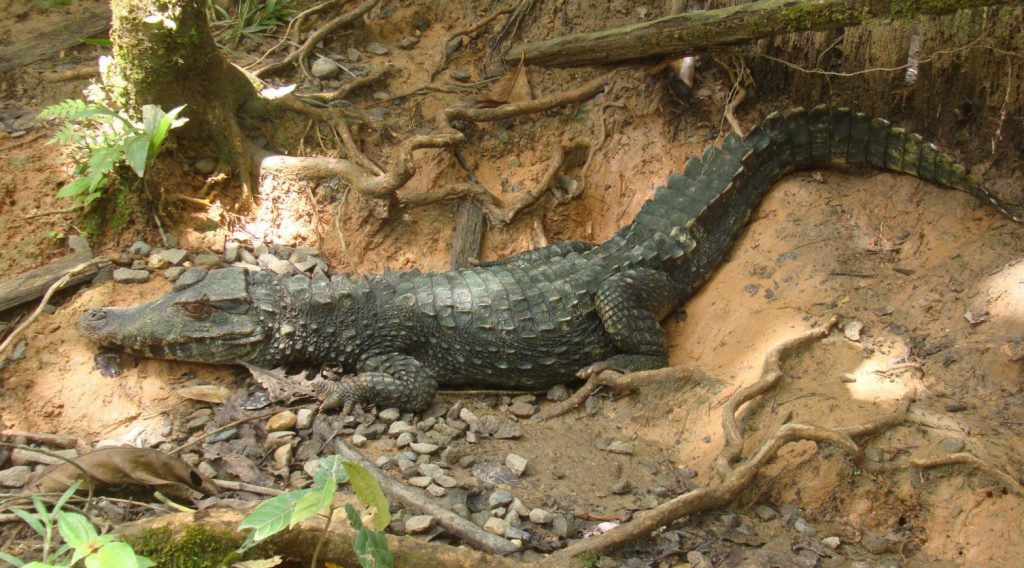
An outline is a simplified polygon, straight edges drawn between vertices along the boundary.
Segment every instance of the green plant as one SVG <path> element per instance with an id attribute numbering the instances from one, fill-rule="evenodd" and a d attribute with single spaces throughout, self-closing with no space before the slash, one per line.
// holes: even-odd
<path id="1" fill-rule="evenodd" d="M 350 504 L 345 507 L 346 516 L 357 533 L 353 546 L 362 568 L 392 568 L 393 558 L 382 530 L 389 524 L 391 519 L 387 500 L 376 480 L 366 469 L 339 456 L 333 455 L 322 459 L 314 477 L 313 487 L 285 493 L 264 501 L 243 520 L 238 529 L 252 529 L 240 551 L 244 551 L 276 533 L 291 527 L 318 514 L 324 514 L 328 520 L 327 530 L 334 513 L 333 498 L 339 484 L 349 482 L 362 505 L 374 508 L 370 529 L 364 525 L 359 513 Z"/>
<path id="2" fill-rule="evenodd" d="M 107 184 L 110 173 L 121 163 L 126 163 L 139 178 L 143 178 L 153 160 L 160 151 L 169 131 L 185 123 L 188 118 L 178 117 L 184 106 L 177 107 L 168 112 L 155 105 L 144 105 L 141 110 L 141 122 L 135 122 L 123 111 L 119 112 L 99 101 L 89 102 L 77 99 L 69 99 L 45 108 L 37 117 L 42 120 L 54 119 L 64 122 L 51 141 L 69 147 L 71 156 L 75 163 L 74 173 L 77 177 L 60 189 L 57 196 L 77 199 L 80 205 L 88 205 L 102 195 L 102 191 Z"/>
<path id="3" fill-rule="evenodd" d="M 220 44 L 234 46 L 243 37 L 255 38 L 266 35 L 266 32 L 287 22 L 297 13 L 287 6 L 290 0 L 241 0 L 238 4 L 236 13 L 232 14 L 212 0 L 208 0 L 206 7 L 208 20 L 217 40 Z"/>
<path id="4" fill-rule="evenodd" d="M 27 562 L 1 551 L 0 558 L 18 568 L 46 568 L 69 567 L 84 559 L 86 568 L 147 568 L 156 565 L 146 557 L 137 555 L 130 545 L 118 540 L 116 535 L 100 535 L 87 517 L 81 514 L 61 510 L 82 482 L 78 482 L 67 489 L 56 502 L 51 510 L 47 510 L 45 503 L 36 495 L 31 498 L 36 514 L 12 506 L 11 510 L 43 538 L 42 560 Z M 54 527 L 64 543 L 55 551 L 50 552 L 55 540 Z"/>

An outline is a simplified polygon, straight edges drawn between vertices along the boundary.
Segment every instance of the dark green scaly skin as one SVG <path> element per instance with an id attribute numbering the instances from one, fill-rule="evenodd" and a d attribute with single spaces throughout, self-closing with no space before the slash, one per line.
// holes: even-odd
<path id="1" fill-rule="evenodd" d="M 325 407 L 368 403 L 414 410 L 428 406 L 438 386 L 541 389 L 604 369 L 632 371 L 666 366 L 667 350 L 659 321 L 709 279 L 774 181 L 795 170 L 822 167 L 834 162 L 864 164 L 912 175 L 944 186 L 967 191 L 1020 223 L 1020 218 L 932 145 L 884 121 L 845 110 L 822 107 L 773 115 L 744 138 L 729 134 L 719 148 L 709 147 L 701 158 L 694 158 L 645 204 L 635 220 L 601 245 L 576 242 L 556 244 L 477 267 L 442 273 L 402 272 L 357 279 L 324 275 L 279 277 L 268 271 L 249 273 L 240 268 L 187 271 L 164 298 L 135 308 L 90 310 L 80 321 L 83 332 L 96 340 L 147 356 L 213 363 L 245 363 L 270 368 L 296 363 L 340 367 L 350 375 L 319 389 Z"/>

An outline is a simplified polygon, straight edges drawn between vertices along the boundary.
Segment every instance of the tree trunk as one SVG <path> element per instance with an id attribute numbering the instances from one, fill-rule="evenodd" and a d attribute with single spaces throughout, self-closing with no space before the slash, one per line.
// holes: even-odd
<path id="1" fill-rule="evenodd" d="M 714 10 L 673 15 L 648 22 L 593 32 L 569 35 L 513 47 L 505 57 L 506 62 L 515 63 L 524 58 L 527 63 L 550 66 L 577 66 L 617 62 L 655 56 L 684 53 L 735 44 L 791 32 L 840 28 L 860 24 L 872 18 L 910 18 L 921 14 L 934 15 L 948 14 L 961 9 L 989 6 L 1024 4 L 1022 0 L 959 0 L 955 2 L 931 0 L 759 0 L 750 3 Z"/>
<path id="2" fill-rule="evenodd" d="M 113 20 L 111 36 L 117 72 L 125 83 L 115 95 L 125 107 L 137 109 L 146 104 L 156 104 L 167 110 L 180 105 L 188 105 L 183 114 L 190 119 L 181 132 L 185 136 L 214 143 L 222 161 L 241 169 L 245 199 L 250 187 L 248 154 L 234 113 L 244 104 L 255 99 L 256 89 L 250 76 L 223 58 L 209 30 L 203 0 L 112 0 Z"/>

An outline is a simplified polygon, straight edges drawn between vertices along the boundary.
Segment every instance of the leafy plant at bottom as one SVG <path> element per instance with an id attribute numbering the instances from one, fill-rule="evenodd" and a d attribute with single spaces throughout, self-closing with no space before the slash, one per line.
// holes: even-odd
<path id="1" fill-rule="evenodd" d="M 371 522 L 372 528 L 366 527 L 357 511 L 350 504 L 345 507 L 346 514 L 357 535 L 353 543 L 360 565 L 364 568 L 392 568 L 393 558 L 382 530 L 390 523 L 390 514 L 387 500 L 375 478 L 364 468 L 358 464 L 350 462 L 337 455 L 322 458 L 315 474 L 313 487 L 285 493 L 266 500 L 253 510 L 240 524 L 239 529 L 253 530 L 240 550 L 244 550 L 277 533 L 325 511 L 329 522 L 333 515 L 333 498 L 339 484 L 350 483 L 357 497 L 363 505 L 375 509 Z"/>
<path id="2" fill-rule="evenodd" d="M 62 508 L 82 483 L 77 482 L 66 490 L 56 502 L 51 510 L 47 510 L 45 503 L 37 496 L 33 495 L 31 499 L 36 512 L 32 513 L 12 506 L 11 510 L 43 538 L 42 561 L 26 562 L 7 553 L 0 552 L 0 559 L 18 568 L 47 568 L 70 567 L 83 560 L 87 568 L 147 568 L 156 565 L 147 558 L 136 555 L 131 546 L 118 540 L 116 535 L 101 535 L 86 516 L 78 513 L 62 511 Z M 54 542 L 54 527 L 64 543 L 51 553 Z M 70 557 L 65 561 L 60 561 L 70 553 Z"/>
<path id="3" fill-rule="evenodd" d="M 146 105 L 141 108 L 142 122 L 134 122 L 123 112 L 118 112 L 100 102 L 91 102 L 75 99 L 69 99 L 42 109 L 37 118 L 41 120 L 54 119 L 63 123 L 51 141 L 68 147 L 75 166 L 75 178 L 59 190 L 57 196 L 76 199 L 80 205 L 87 205 L 101 196 L 110 174 L 119 163 L 126 163 L 139 178 L 143 178 L 162 147 L 169 131 L 185 123 L 187 118 L 179 117 L 184 105 L 165 112 L 157 105 Z"/>

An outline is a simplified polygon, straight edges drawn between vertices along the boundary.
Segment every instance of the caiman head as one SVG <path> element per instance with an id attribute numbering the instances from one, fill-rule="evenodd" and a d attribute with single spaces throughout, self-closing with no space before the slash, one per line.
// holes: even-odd
<path id="1" fill-rule="evenodd" d="M 201 268 L 188 269 L 175 283 L 172 291 L 156 301 L 127 308 L 98 308 L 87 311 L 78 322 L 83 334 L 102 345 L 118 347 L 132 354 L 149 357 L 208 363 L 228 364 L 246 362 L 257 365 L 274 366 L 287 360 L 290 350 L 286 341 L 281 341 L 281 330 L 287 327 L 287 299 L 277 279 L 270 273 L 249 273 L 243 268 L 232 267 L 208 271 Z"/>

